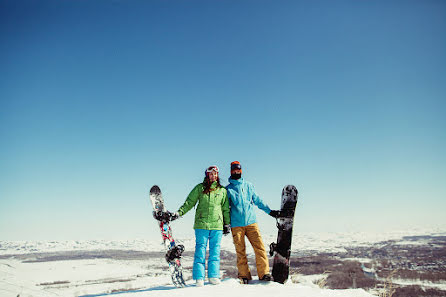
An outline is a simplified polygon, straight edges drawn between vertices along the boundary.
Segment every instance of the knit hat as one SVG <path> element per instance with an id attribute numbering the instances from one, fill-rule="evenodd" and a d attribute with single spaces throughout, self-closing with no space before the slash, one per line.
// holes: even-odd
<path id="1" fill-rule="evenodd" d="M 242 172 L 242 170 L 241 165 L 239 161 L 233 161 L 231 164 L 231 172 L 238 169 Z"/>

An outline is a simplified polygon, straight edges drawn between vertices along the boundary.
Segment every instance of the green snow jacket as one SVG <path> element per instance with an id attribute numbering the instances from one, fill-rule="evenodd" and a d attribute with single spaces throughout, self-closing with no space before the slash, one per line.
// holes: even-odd
<path id="1" fill-rule="evenodd" d="M 211 189 L 216 189 L 207 194 L 203 194 L 204 187 L 203 183 L 199 184 L 191 191 L 183 205 L 178 210 L 179 215 L 182 216 L 194 207 L 198 203 L 195 215 L 194 229 L 217 230 L 223 230 L 223 225 L 230 225 L 230 220 L 229 203 L 227 195 L 227 191 L 224 187 L 216 188 L 218 182 L 214 182 L 211 187 Z"/>

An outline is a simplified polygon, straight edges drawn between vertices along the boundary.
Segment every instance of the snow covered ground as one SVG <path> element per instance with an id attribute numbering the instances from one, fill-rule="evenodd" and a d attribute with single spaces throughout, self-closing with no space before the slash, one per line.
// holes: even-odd
<path id="1" fill-rule="evenodd" d="M 446 231 L 438 229 L 436 230 L 429 230 L 421 229 L 419 230 L 411 230 L 384 232 L 377 233 L 365 232 L 339 233 L 299 233 L 293 236 L 292 247 L 293 253 L 311 253 L 312 251 L 329 252 L 345 251 L 345 247 L 350 247 L 361 246 L 391 240 L 397 240 L 405 244 L 423 244 L 419 241 L 402 241 L 403 237 L 411 236 L 434 235 L 446 235 Z M 159 239 L 157 238 L 150 240 L 146 239 L 124 240 L 120 241 L 100 240 L 93 240 L 53 241 L 0 241 L 0 255 L 23 254 L 46 252 L 71 251 L 82 250 L 126 250 L 149 251 L 164 251 L 164 248 Z M 178 241 L 185 245 L 187 250 L 193 250 L 194 246 L 194 238 L 181 238 L 181 236 L 176 236 Z M 232 240 L 228 237 L 223 237 L 222 245 L 222 249 L 230 251 L 234 250 Z M 268 234 L 262 235 L 265 244 L 276 240 L 277 234 Z"/>
<path id="2" fill-rule="evenodd" d="M 227 296 L 232 294 L 236 296 L 276 296 L 283 293 L 299 296 L 346 296 L 353 297 L 372 296 L 372 294 L 361 289 L 341 290 L 321 289 L 317 284 L 325 275 L 302 276 L 296 275 L 293 280 L 285 284 L 255 282 L 248 286 L 240 285 L 235 279 L 227 278 L 219 286 L 207 285 L 203 288 L 196 288 L 191 279 L 192 253 L 194 246 L 194 239 L 179 239 L 189 252 L 183 259 L 184 274 L 189 287 L 177 289 L 172 286 L 166 263 L 162 256 L 163 248 L 159 240 L 107 241 L 103 240 L 75 241 L 24 241 L 18 242 L 0 241 L 0 296 L 83 296 L 87 295 L 100 296 L 116 291 L 128 290 L 133 292 L 122 293 L 118 296 L 148 296 L 157 295 L 162 292 L 164 296 L 192 295 L 196 297 L 205 296 Z M 328 251 L 345 251 L 345 247 L 370 245 L 389 240 L 400 241 L 410 245 L 411 241 L 403 240 L 403 236 L 432 235 L 445 235 L 446 233 L 438 230 L 431 231 L 420 230 L 416 231 L 390 232 L 377 234 L 363 233 L 299 234 L 293 237 L 292 256 Z M 230 237 L 224 237 L 222 241 L 222 249 L 234 253 L 234 248 Z M 275 235 L 264 235 L 264 243 L 268 244 L 275 240 Z M 248 247 L 248 252 L 253 252 Z M 415 244 L 420 244 L 418 240 Z"/>
<path id="3" fill-rule="evenodd" d="M 138 291 L 130 293 L 123 293 L 118 296 L 154 296 L 162 293 L 165 296 L 183 296 L 206 297 L 212 296 L 215 297 L 241 296 L 248 297 L 271 296 L 284 296 L 329 297 L 369 297 L 374 296 L 361 289 L 351 290 L 327 290 L 305 285 L 288 283 L 284 285 L 276 283 L 262 283 L 258 282 L 248 286 L 242 285 L 235 279 L 224 279 L 221 284 L 216 286 L 206 283 L 204 287 L 198 288 L 193 285 L 180 289 L 173 288 L 172 286 L 160 286 L 145 290 Z M 94 295 L 88 297 L 100 296 L 104 295 Z"/>

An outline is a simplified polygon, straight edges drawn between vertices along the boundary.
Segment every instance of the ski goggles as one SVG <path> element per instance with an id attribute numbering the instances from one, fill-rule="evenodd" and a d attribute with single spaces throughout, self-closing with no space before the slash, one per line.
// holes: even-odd
<path id="1" fill-rule="evenodd" d="M 210 172 L 214 171 L 218 173 L 219 172 L 219 168 L 218 167 L 214 165 L 215 166 L 211 166 L 207 168 L 206 173 L 212 173 Z"/>
<path id="2" fill-rule="evenodd" d="M 235 161 L 231 163 L 231 171 L 237 170 L 241 170 L 242 168 L 241 169 L 241 164 L 237 161 Z"/>

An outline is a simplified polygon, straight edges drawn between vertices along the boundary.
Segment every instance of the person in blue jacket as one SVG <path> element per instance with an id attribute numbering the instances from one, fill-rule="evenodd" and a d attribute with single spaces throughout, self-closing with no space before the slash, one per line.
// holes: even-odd
<path id="1" fill-rule="evenodd" d="M 254 187 L 250 182 L 246 181 L 241 177 L 242 171 L 240 162 L 235 161 L 231 163 L 231 176 L 229 179 L 229 185 L 226 186 L 230 206 L 231 230 L 236 251 L 237 259 L 238 276 L 242 283 L 247 284 L 252 278 L 248 263 L 246 254 L 245 237 L 246 236 L 254 249 L 256 262 L 257 272 L 259 280 L 271 281 L 271 275 L 269 272 L 269 264 L 266 252 L 258 226 L 254 206 L 256 206 L 268 214 L 274 217 L 279 217 L 279 211 L 270 209 L 268 205 L 264 203 L 255 191 Z"/>

